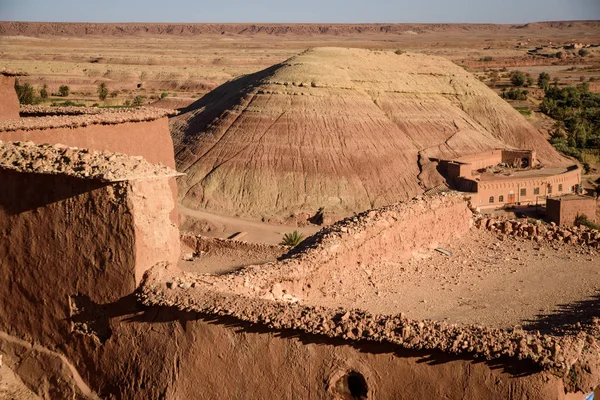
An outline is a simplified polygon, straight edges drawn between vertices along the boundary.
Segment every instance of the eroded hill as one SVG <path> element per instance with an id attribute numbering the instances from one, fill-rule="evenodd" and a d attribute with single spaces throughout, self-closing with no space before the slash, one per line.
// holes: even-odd
<path id="1" fill-rule="evenodd" d="M 299 212 L 315 212 L 320 206 L 339 214 L 346 214 L 407 199 L 443 181 L 430 159 L 436 157 L 454 157 L 501 147 L 536 149 L 540 160 L 547 164 L 561 164 L 565 161 L 524 118 L 486 86 L 462 68 L 443 58 L 414 54 L 396 54 L 392 52 L 336 48 L 314 48 L 262 71 L 233 80 L 212 91 L 170 122 L 174 139 L 178 169 L 188 175 L 179 182 L 180 196 L 185 206 L 253 217 L 280 217 Z"/>

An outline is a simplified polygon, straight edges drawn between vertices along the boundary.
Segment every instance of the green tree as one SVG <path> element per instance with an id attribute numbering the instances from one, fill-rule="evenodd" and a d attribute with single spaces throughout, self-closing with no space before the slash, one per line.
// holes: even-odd
<path id="1" fill-rule="evenodd" d="M 523 87 L 527 80 L 527 77 L 523 72 L 519 71 L 514 71 L 511 76 L 511 82 L 514 86 Z"/>
<path id="2" fill-rule="evenodd" d="M 97 92 L 100 100 L 104 101 L 107 97 L 109 93 L 108 87 L 107 87 L 106 83 L 103 82 L 98 85 Z"/>
<path id="3" fill-rule="evenodd" d="M 47 99 L 49 96 L 48 88 L 47 84 L 44 83 L 40 89 L 39 91 L 41 99 Z"/>
<path id="4" fill-rule="evenodd" d="M 70 91 L 70 90 L 69 86 L 65 85 L 61 85 L 59 88 L 59 93 L 61 97 L 66 97 L 69 95 Z"/>
<path id="5" fill-rule="evenodd" d="M 28 83 L 21 85 L 16 78 L 14 86 L 20 104 L 34 104 L 36 101 L 35 89 Z"/>
<path id="6" fill-rule="evenodd" d="M 550 75 L 546 72 L 541 72 L 538 78 L 538 87 L 539 87 L 545 90 L 549 87 L 551 79 Z"/>

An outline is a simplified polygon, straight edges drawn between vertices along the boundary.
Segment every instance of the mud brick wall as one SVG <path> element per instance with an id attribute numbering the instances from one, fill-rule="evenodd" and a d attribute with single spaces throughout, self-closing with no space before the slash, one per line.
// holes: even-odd
<path id="1" fill-rule="evenodd" d="M 574 225 L 575 219 L 578 214 L 586 215 L 590 221 L 597 222 L 597 213 L 598 201 L 594 198 L 575 197 L 571 198 L 552 199 L 548 199 L 546 204 L 547 216 L 548 221 L 556 223 L 558 225 L 565 225 L 570 226 Z"/>
<path id="2" fill-rule="evenodd" d="M 0 336 L 0 354 L 4 354 L 4 362 L 18 372 L 22 380 L 44 398 L 66 398 L 65 393 L 74 393 L 78 396 L 85 395 L 85 382 L 90 374 L 95 373 L 95 363 L 90 361 L 89 367 L 78 379 L 75 375 L 83 361 L 96 357 L 97 349 L 112 336 L 113 330 L 106 321 L 109 315 L 118 314 L 139 283 L 145 271 L 158 261 L 167 260 L 175 263 L 179 256 L 178 228 L 170 222 L 170 213 L 174 206 L 167 178 L 111 183 L 76 178 L 63 175 L 49 175 L 0 170 L 0 249 Z"/>
<path id="3" fill-rule="evenodd" d="M 15 78 L 12 76 L 7 76 L 0 74 L 0 120 L 17 119 L 19 118 L 19 101 L 17 97 L 16 93 L 14 89 Z"/>

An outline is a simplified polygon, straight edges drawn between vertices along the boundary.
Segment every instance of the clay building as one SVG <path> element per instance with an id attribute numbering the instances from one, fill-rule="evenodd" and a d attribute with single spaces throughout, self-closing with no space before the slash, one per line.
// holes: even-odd
<path id="1" fill-rule="evenodd" d="M 446 178 L 451 187 L 469 195 L 472 205 L 478 209 L 495 208 L 513 205 L 530 205 L 545 204 L 547 198 L 578 192 L 581 181 L 581 172 L 578 166 L 574 165 L 566 168 L 558 167 L 544 167 L 537 161 L 535 151 L 527 150 L 515 150 L 497 149 L 492 151 L 466 156 L 451 160 L 439 160 L 439 170 Z"/>
<path id="2" fill-rule="evenodd" d="M 598 200 L 594 197 L 572 194 L 547 199 L 546 206 L 546 218 L 549 222 L 553 222 L 559 225 L 565 225 L 570 226 L 574 225 L 575 220 L 578 215 L 584 215 L 592 222 L 598 222 L 597 218 Z"/>

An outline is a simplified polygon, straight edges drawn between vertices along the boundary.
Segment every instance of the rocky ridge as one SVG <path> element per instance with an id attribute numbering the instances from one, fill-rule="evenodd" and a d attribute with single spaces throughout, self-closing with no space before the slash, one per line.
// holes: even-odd
<path id="1" fill-rule="evenodd" d="M 267 24 L 232 23 L 216 24 L 154 23 L 69 23 L 47 22 L 16 22 L 6 21 L 0 23 L 0 35 L 9 35 L 40 36 L 44 35 L 59 36 L 75 36 L 80 37 L 86 35 L 120 36 L 135 35 L 152 35 L 189 36 L 206 34 L 219 35 L 251 35 L 255 34 L 276 35 L 326 35 L 367 34 L 420 34 L 430 32 L 462 31 L 467 32 L 515 30 L 526 31 L 536 31 L 543 28 L 565 29 L 572 26 L 590 29 L 598 29 L 599 25 L 597 21 L 565 21 L 507 25 L 497 24 L 321 24 Z"/>

